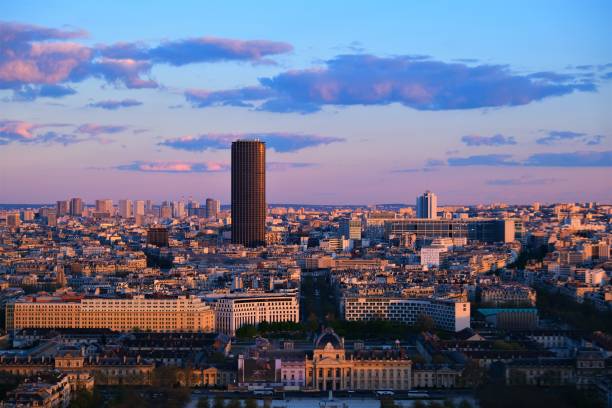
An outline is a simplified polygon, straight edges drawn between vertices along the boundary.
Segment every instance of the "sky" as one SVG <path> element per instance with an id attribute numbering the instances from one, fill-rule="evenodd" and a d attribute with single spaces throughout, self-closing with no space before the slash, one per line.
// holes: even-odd
<path id="1" fill-rule="evenodd" d="M 79 196 L 90 202 L 99 198 L 169 200 L 212 197 L 230 203 L 229 147 L 234 139 L 259 138 L 267 144 L 267 201 L 273 203 L 344 204 L 411 203 L 426 189 L 437 193 L 440 204 L 612 201 L 612 1 L 461 1 L 400 2 L 396 1 L 224 1 L 122 2 L 26 1 L 3 3 L 0 18 L 0 203 L 44 203 Z"/>

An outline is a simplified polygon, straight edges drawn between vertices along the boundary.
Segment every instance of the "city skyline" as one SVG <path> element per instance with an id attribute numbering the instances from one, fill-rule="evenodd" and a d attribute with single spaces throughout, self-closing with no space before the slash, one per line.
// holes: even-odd
<path id="1" fill-rule="evenodd" d="M 192 2 L 149 8 L 142 1 L 123 5 L 119 14 L 101 4 L 76 4 L 58 1 L 41 4 L 11 4 L 4 7 L 0 28 L 0 203 L 49 203 L 81 196 L 89 205 L 99 198 L 165 200 L 213 197 L 230 204 L 230 144 L 237 139 L 262 139 L 268 147 L 266 188 L 268 203 L 341 204 L 413 203 L 416 196 L 429 189 L 439 195 L 441 205 L 451 204 L 612 201 L 612 51 L 610 47 L 612 3 L 604 2 L 545 4 L 513 3 L 512 7 L 481 2 L 424 4 L 309 3 L 305 5 L 202 5 Z"/>

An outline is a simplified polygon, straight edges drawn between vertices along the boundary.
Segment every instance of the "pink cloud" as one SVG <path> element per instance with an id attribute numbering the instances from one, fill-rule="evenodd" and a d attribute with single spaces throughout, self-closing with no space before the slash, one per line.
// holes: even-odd
<path id="1" fill-rule="evenodd" d="M 76 132 L 84 133 L 93 136 L 97 136 L 103 134 L 111 134 L 118 133 L 127 129 L 127 126 L 109 125 L 104 125 L 94 124 L 88 123 L 90 124 L 84 124 L 76 128 Z"/>
<path id="2" fill-rule="evenodd" d="M 209 173 L 224 172 L 229 170 L 230 168 L 229 164 L 218 162 L 203 162 L 161 161 L 135 161 L 131 163 L 117 166 L 116 169 L 126 171 L 160 173 Z"/>

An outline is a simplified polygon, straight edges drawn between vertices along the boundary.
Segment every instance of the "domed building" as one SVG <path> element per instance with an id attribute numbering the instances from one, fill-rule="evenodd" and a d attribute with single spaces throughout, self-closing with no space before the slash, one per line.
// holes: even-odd
<path id="1" fill-rule="evenodd" d="M 331 328 L 326 328 L 315 340 L 312 355 L 307 355 L 305 364 L 306 372 L 306 387 L 311 389 L 324 390 L 406 390 L 411 389 L 411 368 L 412 362 L 408 357 L 405 351 L 397 342 L 393 349 L 365 349 L 346 351 L 344 339 L 336 334 Z"/>

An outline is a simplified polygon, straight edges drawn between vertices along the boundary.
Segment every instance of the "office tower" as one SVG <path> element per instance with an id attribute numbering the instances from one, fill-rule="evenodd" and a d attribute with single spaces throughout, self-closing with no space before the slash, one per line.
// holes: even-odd
<path id="1" fill-rule="evenodd" d="M 216 218 L 218 214 L 220 211 L 220 201 L 211 198 L 207 198 L 206 201 L 206 217 L 209 218 Z"/>
<path id="2" fill-rule="evenodd" d="M 133 206 L 133 215 L 136 216 L 140 216 L 138 215 L 144 216 L 145 214 L 145 201 L 143 200 L 135 200 Z"/>
<path id="3" fill-rule="evenodd" d="M 132 216 L 132 201 L 130 200 L 119 200 L 119 213 L 122 218 L 131 218 Z"/>
<path id="4" fill-rule="evenodd" d="M 147 240 L 148 244 L 160 247 L 167 247 L 169 242 L 168 237 L 168 231 L 165 227 L 159 226 L 153 226 L 148 229 Z"/>
<path id="5" fill-rule="evenodd" d="M 190 199 L 187 206 L 188 210 L 191 209 L 195 209 L 200 208 L 200 203 L 197 201 Z"/>
<path id="6" fill-rule="evenodd" d="M 149 212 L 153 211 L 153 206 L 154 208 L 153 201 L 151 200 L 146 200 L 145 205 L 145 212 Z"/>
<path id="7" fill-rule="evenodd" d="M 231 205 L 232 227 L 232 243 L 241 244 L 248 247 L 265 246 L 265 222 L 266 212 L 265 189 L 265 143 L 258 140 L 239 140 L 232 143 L 231 152 Z"/>
<path id="8" fill-rule="evenodd" d="M 357 219 L 347 219 L 349 218 L 340 220 L 340 235 L 344 236 L 345 239 L 360 240 L 362 231 L 361 221 Z"/>
<path id="9" fill-rule="evenodd" d="M 65 200 L 61 200 L 63 201 L 57 201 L 56 208 L 56 213 L 58 217 L 60 217 L 69 214 L 69 201 Z"/>
<path id="10" fill-rule="evenodd" d="M 171 203 L 172 211 L 172 216 L 175 218 L 184 218 L 186 214 L 185 207 L 185 203 L 182 201 L 174 201 Z"/>
<path id="11" fill-rule="evenodd" d="M 112 212 L 113 207 L 113 203 L 112 200 L 108 199 L 102 199 L 100 200 L 96 200 L 96 212 L 101 213 L 106 213 L 110 215 Z"/>
<path id="12" fill-rule="evenodd" d="M 80 198 L 72 198 L 70 201 L 70 215 L 75 216 L 82 216 L 83 210 L 84 209 L 83 200 Z"/>
<path id="13" fill-rule="evenodd" d="M 423 195 L 419 196 L 416 201 L 417 213 L 417 218 L 433 219 L 437 219 L 437 198 L 435 194 L 427 190 Z"/>

